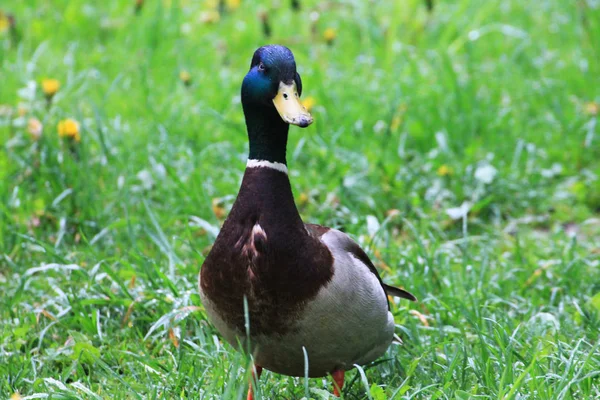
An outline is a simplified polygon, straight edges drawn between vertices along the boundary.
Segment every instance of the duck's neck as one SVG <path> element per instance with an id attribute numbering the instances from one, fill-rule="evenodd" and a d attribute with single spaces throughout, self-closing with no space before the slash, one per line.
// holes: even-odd
<path id="1" fill-rule="evenodd" d="M 295 204 L 291 187 L 288 176 L 286 161 L 286 148 L 289 125 L 283 122 L 276 111 L 251 112 L 245 107 L 246 121 L 250 146 L 248 162 L 236 203 L 232 212 L 238 219 L 247 220 L 261 220 L 265 225 L 264 230 L 267 226 L 271 229 L 284 227 L 288 229 L 299 228 L 303 233 L 303 224 Z"/>
<path id="2" fill-rule="evenodd" d="M 286 165 L 286 150 L 288 135 L 289 125 L 283 121 L 274 108 L 264 108 L 264 109 L 244 107 L 249 141 L 249 160 L 263 161 Z"/>

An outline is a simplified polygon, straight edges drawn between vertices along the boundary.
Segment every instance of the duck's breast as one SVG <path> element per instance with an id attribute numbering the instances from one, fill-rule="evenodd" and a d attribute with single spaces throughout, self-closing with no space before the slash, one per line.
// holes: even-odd
<path id="1" fill-rule="evenodd" d="M 309 366 L 309 376 L 323 376 L 337 369 L 350 369 L 355 364 L 365 364 L 375 360 L 384 353 L 392 341 L 394 329 L 393 315 L 388 311 L 386 295 L 376 275 L 358 258 L 348 250 L 350 243 L 354 244 L 348 236 L 339 231 L 332 229 L 322 235 L 321 240 L 329 249 L 333 257 L 334 273 L 329 283 L 323 287 L 313 299 L 309 300 L 299 315 L 294 329 L 282 336 L 262 336 L 254 337 L 255 348 L 254 355 L 258 364 L 272 371 L 293 376 L 304 376 L 305 367 L 303 346 L 305 348 Z"/>

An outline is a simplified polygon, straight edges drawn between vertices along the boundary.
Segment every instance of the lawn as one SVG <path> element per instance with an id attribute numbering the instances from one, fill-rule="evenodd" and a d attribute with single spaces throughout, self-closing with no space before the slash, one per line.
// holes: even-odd
<path id="1" fill-rule="evenodd" d="M 103 399 L 245 399 L 249 360 L 225 344 L 207 321 L 197 288 L 197 273 L 237 193 L 248 152 L 239 92 L 254 49 L 266 43 L 286 44 L 294 52 L 303 81 L 303 99 L 311 108 L 316 122 L 306 130 L 291 127 L 287 158 L 296 201 L 305 221 L 341 228 L 363 245 L 388 283 L 406 287 L 420 299 L 416 304 L 396 300 L 391 305 L 404 345 L 392 347 L 380 361 L 349 373 L 345 399 L 600 399 L 600 5 L 599 1 L 433 0 L 429 11 L 424 0 L 370 1 L 299 1 L 299 11 L 287 0 L 256 2 L 227 0 L 220 6 L 209 1 L 163 0 L 150 1 L 8 0 L 0 4 L 0 334 L 0 398 Z M 260 382 L 259 397 L 271 399 L 329 398 L 329 380 L 291 378 L 266 372 Z"/>

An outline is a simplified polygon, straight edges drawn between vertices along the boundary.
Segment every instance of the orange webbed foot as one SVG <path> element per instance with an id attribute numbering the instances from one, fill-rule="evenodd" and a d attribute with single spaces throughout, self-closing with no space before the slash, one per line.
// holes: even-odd
<path id="1" fill-rule="evenodd" d="M 344 377 L 345 371 L 341 370 L 337 370 L 331 373 L 333 380 L 334 392 L 334 396 L 339 397 L 341 396 L 342 388 L 343 390 L 344 381 Z"/>
<path id="2" fill-rule="evenodd" d="M 252 377 L 249 383 L 249 387 L 247 396 L 247 400 L 254 400 L 253 393 L 253 387 L 255 384 L 260 378 L 262 371 L 263 367 L 256 365 L 254 365 L 254 367 L 252 371 Z"/>

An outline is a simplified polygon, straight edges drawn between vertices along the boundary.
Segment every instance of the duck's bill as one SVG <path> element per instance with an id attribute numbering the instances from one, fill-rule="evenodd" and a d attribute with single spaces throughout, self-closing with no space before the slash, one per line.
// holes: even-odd
<path id="1" fill-rule="evenodd" d="M 295 82 L 288 85 L 281 82 L 277 94 L 273 100 L 275 106 L 282 119 L 287 123 L 303 127 L 309 126 L 313 121 L 313 117 L 301 103 L 299 97 Z"/>

